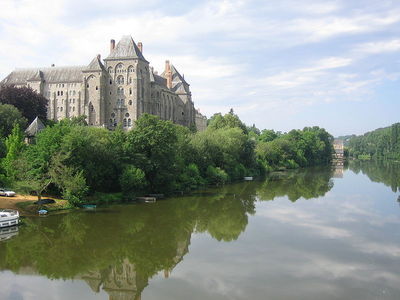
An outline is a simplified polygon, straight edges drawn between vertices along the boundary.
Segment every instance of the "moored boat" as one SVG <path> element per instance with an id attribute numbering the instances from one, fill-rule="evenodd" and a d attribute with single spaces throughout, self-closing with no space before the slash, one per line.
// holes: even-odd
<path id="1" fill-rule="evenodd" d="M 18 225 L 19 221 L 19 213 L 17 210 L 7 209 L 1 209 L 0 212 L 0 228 L 13 226 Z"/>

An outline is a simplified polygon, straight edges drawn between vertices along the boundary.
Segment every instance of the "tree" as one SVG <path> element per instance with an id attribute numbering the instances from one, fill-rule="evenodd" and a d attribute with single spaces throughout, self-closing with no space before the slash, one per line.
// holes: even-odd
<path id="1" fill-rule="evenodd" d="M 0 104 L 0 137 L 7 137 L 11 132 L 15 124 L 18 124 L 20 128 L 26 128 L 27 123 L 27 119 L 23 117 L 21 113 L 15 106 L 7 104 Z"/>
<path id="2" fill-rule="evenodd" d="M 14 163 L 18 158 L 21 153 L 25 147 L 24 136 L 18 124 L 12 129 L 11 134 L 6 138 L 5 142 L 7 153 L 5 157 L 2 161 L 2 164 L 6 174 L 9 179 L 12 180 L 16 177 L 16 172 L 14 167 Z"/>
<path id="3" fill-rule="evenodd" d="M 176 163 L 177 159 L 177 149 L 178 138 L 176 128 L 172 122 L 160 120 L 157 116 L 144 114 L 136 121 L 136 125 L 134 129 L 127 133 L 127 138 L 125 148 L 128 157 L 132 158 L 132 163 L 144 171 L 146 175 L 146 179 L 149 184 L 150 188 L 153 192 L 170 190 L 174 187 L 174 182 L 178 172 Z"/>
<path id="4" fill-rule="evenodd" d="M 47 120 L 47 104 L 48 100 L 43 96 L 37 93 L 29 87 L 0 86 L 0 103 L 5 104 L 9 104 L 15 106 L 29 122 L 32 122 L 37 116 L 43 120 Z"/>

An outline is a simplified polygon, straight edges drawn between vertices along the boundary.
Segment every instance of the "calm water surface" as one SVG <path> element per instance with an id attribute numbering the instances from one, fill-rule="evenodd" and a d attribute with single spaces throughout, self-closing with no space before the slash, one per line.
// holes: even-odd
<path id="1" fill-rule="evenodd" d="M 398 202 L 400 182 L 400 164 L 371 163 L 352 163 L 347 170 L 313 169 L 274 174 L 260 182 L 245 182 L 199 192 L 188 197 L 173 198 L 153 204 L 121 205 L 101 209 L 25 219 L 25 224 L 12 233 L 0 232 L 0 299 L 143 299 L 308 299 L 400 299 L 400 207 Z"/>

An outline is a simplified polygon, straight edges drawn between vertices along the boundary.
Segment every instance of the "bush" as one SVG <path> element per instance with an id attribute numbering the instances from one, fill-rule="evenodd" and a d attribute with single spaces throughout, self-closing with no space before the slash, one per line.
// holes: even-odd
<path id="1" fill-rule="evenodd" d="M 199 186 L 204 185 L 204 180 L 200 175 L 199 169 L 198 168 L 196 164 L 192 163 L 185 167 L 184 171 L 180 174 L 177 189 L 182 190 L 191 190 L 196 188 Z"/>
<path id="2" fill-rule="evenodd" d="M 218 167 L 208 166 L 206 173 L 207 175 L 207 180 L 209 184 L 213 184 L 217 185 L 226 183 L 228 180 L 228 176 L 226 172 L 220 168 Z"/>
<path id="3" fill-rule="evenodd" d="M 137 196 L 140 192 L 144 191 L 147 186 L 147 183 L 145 173 L 141 169 L 136 167 L 132 165 L 128 165 L 124 170 L 120 178 L 120 182 L 121 188 L 123 195 L 127 198 L 131 198 Z"/>

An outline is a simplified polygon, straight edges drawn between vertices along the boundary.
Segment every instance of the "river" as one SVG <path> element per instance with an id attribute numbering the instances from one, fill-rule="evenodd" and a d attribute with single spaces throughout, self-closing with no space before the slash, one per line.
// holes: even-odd
<path id="1" fill-rule="evenodd" d="M 0 233 L 0 299 L 111 299 L 116 300 L 139 299 L 145 300 L 162 299 L 308 299 L 400 299 L 400 207 L 398 202 L 400 183 L 400 164 L 384 162 L 352 162 L 346 169 L 315 168 L 275 173 L 260 181 L 244 182 L 199 191 L 188 196 L 172 198 L 155 203 L 116 205 L 107 208 L 50 215 L 46 217 L 26 218 L 16 232 Z"/>

